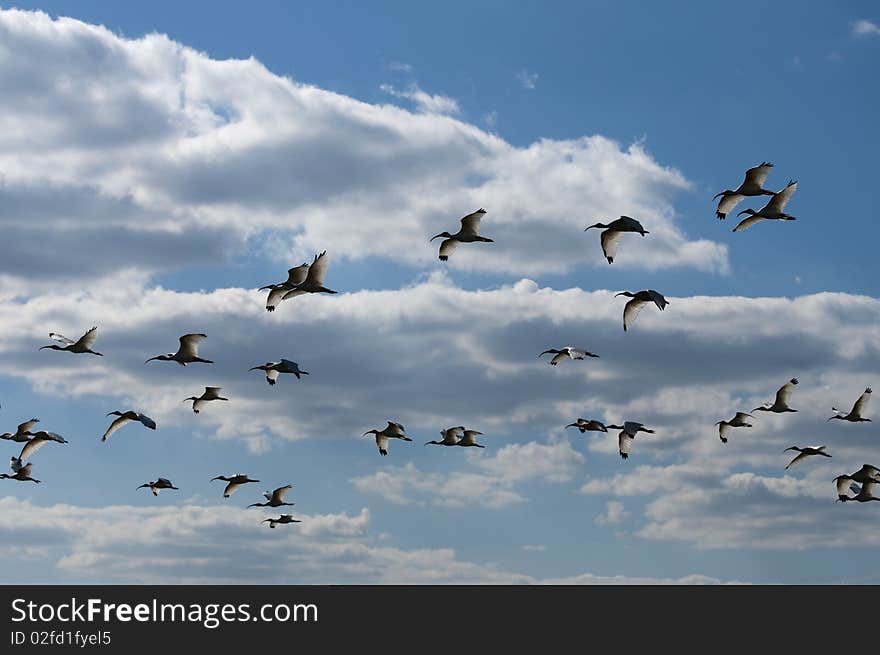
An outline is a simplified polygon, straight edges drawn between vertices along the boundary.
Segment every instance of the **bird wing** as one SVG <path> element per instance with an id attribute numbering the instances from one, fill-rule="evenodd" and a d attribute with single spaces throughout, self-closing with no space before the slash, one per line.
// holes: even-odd
<path id="1" fill-rule="evenodd" d="M 587 354 L 585 350 L 578 348 L 570 347 L 567 348 L 569 356 L 573 359 L 584 359 Z"/>
<path id="2" fill-rule="evenodd" d="M 863 483 L 861 487 L 860 493 L 869 496 L 873 496 L 873 488 L 877 481 L 874 480 L 870 480 Z"/>
<path id="3" fill-rule="evenodd" d="M 550 362 L 550 364 L 556 365 L 560 362 L 569 357 L 569 354 L 565 351 L 563 351 L 558 353 L 554 356 Z"/>
<path id="4" fill-rule="evenodd" d="M 733 232 L 742 231 L 764 220 L 763 216 L 753 215 L 740 221 L 733 230 Z"/>
<path id="5" fill-rule="evenodd" d="M 293 285 L 297 285 L 303 282 L 307 277 L 309 269 L 309 265 L 306 262 L 301 265 L 290 269 L 288 269 L 288 276 L 286 284 Z"/>
<path id="6" fill-rule="evenodd" d="M 297 296 L 306 294 L 307 292 L 301 289 L 295 288 L 296 289 L 289 290 L 285 292 L 281 299 L 284 300 L 290 299 Z"/>
<path id="7" fill-rule="evenodd" d="M 734 418 L 734 421 L 739 422 L 745 422 L 746 419 L 750 417 L 748 413 L 744 412 L 737 412 Z"/>
<path id="8" fill-rule="evenodd" d="M 790 381 L 777 390 L 775 404 L 788 406 L 789 401 L 794 388 L 794 383 Z"/>
<path id="9" fill-rule="evenodd" d="M 801 452 L 791 460 L 785 468 L 786 469 L 790 468 L 791 466 L 796 465 L 802 462 L 812 454 L 808 452 Z"/>
<path id="10" fill-rule="evenodd" d="M 286 285 L 284 285 L 277 288 L 272 289 L 267 296 L 266 303 L 266 307 L 276 307 L 281 301 L 285 299 L 290 290 Z"/>
<path id="11" fill-rule="evenodd" d="M 70 345 L 75 343 L 75 341 L 64 336 L 58 333 L 53 332 L 49 334 L 49 338 L 55 341 L 64 345 Z"/>
<path id="12" fill-rule="evenodd" d="M 619 435 L 619 452 L 621 456 L 628 455 L 630 451 L 632 442 L 634 438 L 625 431 L 621 431 Z"/>
<path id="13" fill-rule="evenodd" d="M 287 486 L 280 487 L 274 490 L 271 498 L 271 502 L 283 502 L 286 494 L 291 487 L 292 489 L 292 485 L 285 485 Z"/>
<path id="14" fill-rule="evenodd" d="M 845 496 L 849 488 L 850 480 L 845 478 L 840 478 L 836 480 L 836 488 L 838 496 Z"/>
<path id="15" fill-rule="evenodd" d="M 141 424 L 150 429 L 155 430 L 157 426 L 156 422 L 152 419 L 144 414 L 138 413 L 137 415 L 137 419 Z"/>
<path id="16" fill-rule="evenodd" d="M 745 176 L 742 187 L 752 187 L 759 189 L 763 186 L 774 164 L 767 162 L 763 162 L 763 163 L 747 170 Z"/>
<path id="17" fill-rule="evenodd" d="M 476 235 L 479 233 L 480 222 L 485 212 L 481 211 L 476 211 L 460 219 L 461 225 L 461 232 Z"/>
<path id="18" fill-rule="evenodd" d="M 33 418 L 18 425 L 17 429 L 16 434 L 21 434 L 27 432 L 36 425 L 40 420 L 36 418 Z"/>
<path id="19" fill-rule="evenodd" d="M 285 372 L 291 373 L 300 371 L 298 363 L 282 358 L 280 361 L 281 369 Z"/>
<path id="20" fill-rule="evenodd" d="M 75 345 L 86 349 L 90 349 L 96 341 L 97 337 L 97 326 L 90 329 L 84 334 L 78 340 Z"/>
<path id="21" fill-rule="evenodd" d="M 857 400 L 854 405 L 850 413 L 857 416 L 861 416 L 864 409 L 871 395 L 870 391 L 866 390 Z"/>
<path id="22" fill-rule="evenodd" d="M 205 387 L 205 391 L 200 399 L 204 400 L 208 400 L 217 399 L 222 388 L 218 387 Z"/>
<path id="23" fill-rule="evenodd" d="M 271 381 L 276 381 L 279 376 L 279 370 L 272 368 L 266 371 L 266 378 Z"/>
<path id="24" fill-rule="evenodd" d="M 624 421 L 624 431 L 634 437 L 639 430 L 645 426 L 639 422 L 629 421 Z"/>
<path id="25" fill-rule="evenodd" d="M 231 496 L 238 488 L 242 486 L 242 483 L 238 482 L 229 482 L 226 486 L 224 490 L 224 496 Z"/>
<path id="26" fill-rule="evenodd" d="M 405 434 L 405 429 L 403 425 L 396 422 L 388 421 L 388 424 L 383 432 L 387 432 L 390 435 L 399 435 L 401 436 Z"/>
<path id="27" fill-rule="evenodd" d="M 455 239 L 445 239 L 440 243 L 439 257 L 448 257 L 455 251 L 459 244 L 459 242 Z"/>
<path id="28" fill-rule="evenodd" d="M 600 236 L 600 241 L 604 256 L 611 261 L 614 258 L 622 232 L 615 230 L 605 229 Z"/>
<path id="29" fill-rule="evenodd" d="M 790 182 L 785 188 L 775 194 L 766 205 L 765 209 L 774 212 L 782 212 L 784 208 L 797 188 L 797 182 Z"/>
<path id="30" fill-rule="evenodd" d="M 198 357 L 198 344 L 208 335 L 200 333 L 194 333 L 192 334 L 187 334 L 179 337 L 179 348 L 178 353 L 192 357 Z"/>
<path id="31" fill-rule="evenodd" d="M 158 477 L 155 486 L 164 486 L 168 487 L 173 486 L 169 479 Z"/>
<path id="32" fill-rule="evenodd" d="M 625 306 L 623 316 L 623 322 L 624 330 L 627 330 L 629 326 L 633 324 L 643 307 L 647 304 L 646 301 L 635 298 L 628 301 Z"/>
<path id="33" fill-rule="evenodd" d="M 33 455 L 51 439 L 41 437 L 34 437 L 25 443 L 18 458 L 21 462 Z"/>
<path id="34" fill-rule="evenodd" d="M 115 419 L 110 425 L 102 437 L 102 441 L 106 441 L 112 434 L 125 425 L 131 421 L 131 419 L 126 414 Z"/>
<path id="35" fill-rule="evenodd" d="M 389 438 L 384 435 L 380 434 L 376 436 L 376 441 L 377 447 L 381 453 L 383 452 L 387 453 L 389 444 Z"/>
<path id="36" fill-rule="evenodd" d="M 306 281 L 309 285 L 322 286 L 326 275 L 327 266 L 326 251 L 323 251 L 320 255 L 316 255 L 313 263 L 309 266 L 305 283 Z"/>
<path id="37" fill-rule="evenodd" d="M 725 215 L 729 214 L 746 196 L 739 194 L 724 195 L 719 202 L 716 212 Z"/>
<path id="38" fill-rule="evenodd" d="M 719 425 L 719 435 L 722 440 L 726 440 L 732 427 L 726 422 L 720 422 Z"/>
<path id="39" fill-rule="evenodd" d="M 25 465 L 21 466 L 19 461 L 19 467 L 17 472 L 26 477 L 30 476 L 32 468 L 32 463 L 29 462 Z"/>

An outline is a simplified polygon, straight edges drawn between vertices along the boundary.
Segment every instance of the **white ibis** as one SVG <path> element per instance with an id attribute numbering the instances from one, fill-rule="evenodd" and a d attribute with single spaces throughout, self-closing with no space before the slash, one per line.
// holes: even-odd
<path id="1" fill-rule="evenodd" d="M 432 445 L 453 446 L 458 444 L 459 434 L 465 430 L 465 426 L 457 426 L 455 427 L 451 427 L 440 431 L 443 440 L 438 441 L 430 441 L 425 443 L 425 445 Z"/>
<path id="2" fill-rule="evenodd" d="M 574 427 L 578 429 L 582 434 L 588 431 L 608 432 L 607 427 L 601 422 L 597 420 L 586 420 L 582 418 L 578 418 L 576 422 L 566 425 L 565 428 Z"/>
<path id="3" fill-rule="evenodd" d="M 555 366 L 565 359 L 578 360 L 584 360 L 585 357 L 598 358 L 597 354 L 578 348 L 568 346 L 560 349 L 549 349 L 544 351 L 538 355 L 539 358 L 546 354 L 554 354 L 554 356 L 548 363 Z"/>
<path id="4" fill-rule="evenodd" d="M 594 228 L 604 228 L 600 235 L 600 241 L 603 253 L 609 264 L 613 263 L 616 251 L 621 235 L 626 232 L 634 232 L 643 235 L 649 234 L 637 220 L 627 216 L 623 216 L 607 224 L 599 223 L 586 227 L 584 231 Z"/>
<path id="5" fill-rule="evenodd" d="M 628 328 L 633 323 L 644 306 L 652 302 L 657 306 L 659 310 L 663 311 L 669 303 L 661 293 L 651 289 L 634 292 L 625 291 L 615 294 L 615 297 L 622 296 L 632 298 L 626 304 L 624 308 L 623 319 L 623 328 L 626 332 Z"/>
<path id="6" fill-rule="evenodd" d="M 324 282 L 327 270 L 326 250 L 319 254 L 321 255 L 316 255 L 313 261 L 309 266 L 304 280 L 294 286 L 282 296 L 282 300 L 286 300 L 301 295 L 308 293 L 322 293 L 335 294 L 338 292 L 324 286 Z"/>
<path id="7" fill-rule="evenodd" d="M 744 230 L 764 220 L 779 220 L 792 221 L 797 219 L 793 216 L 782 211 L 797 188 L 797 181 L 790 181 L 786 187 L 773 195 L 766 205 L 756 212 L 750 208 L 739 212 L 738 216 L 748 213 L 749 217 L 741 220 L 733 230 L 733 232 Z"/>
<path id="8" fill-rule="evenodd" d="M 734 209 L 737 204 L 747 196 L 774 195 L 774 191 L 762 188 L 773 166 L 772 162 L 764 162 L 747 170 L 744 180 L 736 190 L 727 189 L 715 195 L 712 200 L 722 197 L 717 207 L 716 216 L 721 220 L 725 219 L 727 214 Z"/>
<path id="9" fill-rule="evenodd" d="M 366 432 L 361 436 L 366 436 L 370 434 L 375 435 L 375 439 L 378 450 L 382 456 L 387 456 L 389 443 L 389 439 L 399 439 L 405 441 L 412 441 L 412 439 L 405 435 L 405 429 L 403 425 L 396 422 L 388 421 L 387 426 L 380 431 L 374 429 Z"/>
<path id="10" fill-rule="evenodd" d="M 625 421 L 623 426 L 611 425 L 605 426 L 609 429 L 617 429 L 621 430 L 618 436 L 619 448 L 619 453 L 622 459 L 628 459 L 632 443 L 638 432 L 643 432 L 653 434 L 656 432 L 646 427 L 641 423 L 632 421 Z"/>
<path id="11" fill-rule="evenodd" d="M 462 437 L 456 445 L 463 447 L 472 447 L 484 448 L 486 447 L 476 442 L 475 437 L 484 433 L 473 430 L 465 430 Z"/>
<path id="12" fill-rule="evenodd" d="M 458 232 L 454 234 L 445 231 L 432 237 L 429 241 L 442 237 L 446 238 L 440 243 L 439 256 L 439 261 L 447 261 L 449 257 L 461 243 L 484 242 L 494 242 L 493 239 L 479 235 L 480 222 L 482 218 L 486 213 L 485 209 L 481 208 L 476 211 L 467 215 L 460 219 L 461 226 Z"/>
<path id="13" fill-rule="evenodd" d="M 782 452 L 789 451 L 797 451 L 799 454 L 792 459 L 786 466 L 785 469 L 802 462 L 810 456 L 816 456 L 833 457 L 825 451 L 826 446 L 822 446 L 812 447 L 802 447 L 793 446 L 786 449 Z"/>
<path id="14" fill-rule="evenodd" d="M 778 390 L 773 404 L 766 403 L 762 406 L 754 409 L 751 411 L 764 411 L 778 413 L 793 412 L 797 412 L 798 410 L 790 408 L 789 403 L 794 388 L 799 382 L 797 378 L 793 378 Z"/>
<path id="15" fill-rule="evenodd" d="M 160 477 L 155 481 L 151 481 L 136 488 L 149 488 L 154 496 L 158 496 L 159 491 L 163 489 L 178 490 L 178 487 L 174 486 L 168 479 Z"/>
<path id="16" fill-rule="evenodd" d="M 864 464 L 860 469 L 851 474 L 843 474 L 836 477 L 832 480 L 836 483 L 838 494 L 838 500 L 843 501 L 848 500 L 846 493 L 849 488 L 847 483 L 854 482 L 861 484 L 880 482 L 880 468 L 870 464 Z"/>
<path id="17" fill-rule="evenodd" d="M 722 443 L 727 443 L 730 429 L 738 427 L 746 427 L 751 428 L 752 424 L 747 421 L 748 418 L 754 418 L 751 414 L 744 412 L 737 412 L 733 418 L 728 421 L 724 420 L 720 421 L 715 424 L 719 426 L 719 436 Z"/>
<path id="18" fill-rule="evenodd" d="M 302 265 L 288 269 L 288 278 L 283 282 L 276 284 L 272 284 L 261 287 L 260 290 L 270 289 L 266 302 L 266 308 L 268 312 L 273 312 L 283 299 L 287 292 L 292 290 L 297 286 L 306 280 L 307 274 L 310 266 L 304 262 Z"/>
<path id="19" fill-rule="evenodd" d="M 18 458 L 19 461 L 23 461 L 29 458 L 39 450 L 43 446 L 47 443 L 52 442 L 63 444 L 69 443 L 65 438 L 60 435 L 53 432 L 43 431 L 39 431 L 33 434 L 32 438 L 25 443 Z"/>
<path id="20" fill-rule="evenodd" d="M 221 480 L 228 483 L 225 488 L 223 494 L 223 498 L 228 498 L 241 486 L 247 483 L 255 483 L 260 482 L 260 480 L 250 479 L 248 475 L 239 473 L 232 476 L 216 476 L 210 481 Z"/>
<path id="21" fill-rule="evenodd" d="M 309 375 L 309 373 L 301 370 L 296 362 L 282 358 L 279 362 L 268 362 L 262 365 L 253 367 L 248 370 L 263 370 L 266 374 L 266 379 L 269 385 L 275 385 L 280 373 L 287 373 L 295 375 L 296 379 L 301 379 L 301 375 Z"/>
<path id="22" fill-rule="evenodd" d="M 278 488 L 271 492 L 267 491 L 263 492 L 263 496 L 266 498 L 266 502 L 262 503 L 255 503 L 248 506 L 248 508 L 253 507 L 268 507 L 291 506 L 295 504 L 283 501 L 286 494 L 294 485 L 289 484 Z"/>
<path id="23" fill-rule="evenodd" d="M 106 441 L 113 433 L 130 422 L 136 421 L 141 423 L 145 427 L 152 430 L 156 429 L 157 425 L 153 419 L 141 413 L 131 410 L 123 412 L 117 411 L 109 412 L 106 416 L 114 415 L 118 417 L 109 426 L 101 438 L 102 441 Z"/>
<path id="24" fill-rule="evenodd" d="M 261 522 L 269 522 L 269 527 L 274 529 L 276 525 L 283 524 L 287 524 L 303 522 L 293 518 L 292 515 L 287 514 L 283 514 L 276 518 L 268 518 Z"/>
<path id="25" fill-rule="evenodd" d="M 12 475 L 4 473 L 0 475 L 0 479 L 10 479 L 18 481 L 30 481 L 36 483 L 40 483 L 41 481 L 31 477 L 32 463 L 23 464 L 18 458 L 12 457 L 11 460 L 11 467 L 13 471 Z"/>
<path id="26" fill-rule="evenodd" d="M 97 337 L 97 327 L 93 327 L 75 341 L 55 332 L 49 333 L 49 338 L 58 343 L 40 347 L 39 350 L 48 349 L 63 351 L 79 354 L 91 354 L 99 356 L 103 356 L 103 354 L 92 350 L 92 347 L 96 341 Z"/>
<path id="27" fill-rule="evenodd" d="M 33 434 L 30 430 L 39 422 L 39 418 L 33 418 L 18 425 L 15 433 L 6 433 L 0 434 L 0 439 L 9 440 L 20 443 L 27 441 Z"/>
<path id="28" fill-rule="evenodd" d="M 871 398 L 872 390 L 869 386 L 857 400 L 848 414 L 843 414 L 842 410 L 832 407 L 832 411 L 837 412 L 837 415 L 830 417 L 828 421 L 836 419 L 852 422 L 871 422 L 871 419 L 862 417 L 862 413 L 868 400 Z"/>
<path id="29" fill-rule="evenodd" d="M 181 402 L 193 401 L 193 411 L 198 414 L 206 402 L 214 401 L 215 400 L 228 401 L 229 399 L 218 395 L 222 388 L 220 387 L 205 387 L 205 390 L 199 398 L 194 396 L 185 399 Z"/>
<path id="30" fill-rule="evenodd" d="M 838 499 L 842 501 L 855 501 L 859 502 L 880 501 L 880 497 L 873 496 L 873 488 L 878 482 L 874 480 L 864 481 L 860 486 L 852 483 L 849 488 L 855 495 L 851 497 L 846 496 L 845 494 L 841 495 L 840 490 L 840 486 L 838 483 Z"/>
<path id="31" fill-rule="evenodd" d="M 203 333 L 191 333 L 179 337 L 179 347 L 176 352 L 163 355 L 159 355 L 146 360 L 145 363 L 155 360 L 164 361 L 174 361 L 184 366 L 193 363 L 208 363 L 213 364 L 213 361 L 199 357 L 198 352 L 198 344 L 208 336 Z"/>

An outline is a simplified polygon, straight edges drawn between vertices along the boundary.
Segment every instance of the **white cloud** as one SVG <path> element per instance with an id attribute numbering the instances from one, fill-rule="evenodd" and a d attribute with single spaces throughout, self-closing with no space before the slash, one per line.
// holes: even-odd
<path id="1" fill-rule="evenodd" d="M 852 34 L 858 36 L 880 36 L 880 25 L 866 19 L 861 19 L 854 22 L 852 26 Z"/>
<path id="2" fill-rule="evenodd" d="M 373 105 L 273 74 L 255 59 L 218 61 L 158 34 L 127 40 L 102 27 L 38 12 L 0 10 L 0 81 L 5 97 L 0 129 L 6 135 L 0 148 L 0 218 L 8 253 L 0 262 L 0 278 L 30 290 L 60 274 L 70 281 L 127 270 L 155 273 L 229 260 L 232 256 L 273 256 L 281 271 L 326 248 L 337 258 L 385 257 L 410 266 L 436 265 L 436 246 L 427 239 L 438 231 L 455 228 L 458 218 L 481 205 L 488 210 L 484 228 L 498 243 L 460 249 L 449 263 L 450 267 L 522 274 L 568 271 L 580 265 L 605 266 L 595 233 L 582 233 L 585 224 L 626 214 L 638 216 L 652 234 L 623 244 L 614 266 L 621 268 L 693 267 L 705 271 L 728 271 L 727 246 L 709 240 L 690 240 L 678 225 L 672 197 L 691 186 L 682 174 L 655 161 L 640 145 L 624 147 L 599 135 L 565 140 L 546 139 L 518 148 L 476 126 L 446 114 L 461 112 L 454 99 L 413 88 L 387 90 L 414 101 L 415 112 L 388 104 Z M 64 249 L 67 258 L 46 258 L 40 253 Z"/>
<path id="3" fill-rule="evenodd" d="M 413 103 L 418 111 L 430 114 L 448 115 L 460 113 L 460 109 L 456 100 L 447 96 L 437 94 L 433 95 L 426 92 L 414 84 L 405 90 L 400 90 L 389 84 L 383 84 L 379 87 L 383 92 L 398 98 L 409 100 Z"/>
<path id="4" fill-rule="evenodd" d="M 616 525 L 622 522 L 628 514 L 623 503 L 619 501 L 606 501 L 606 507 L 605 511 L 597 516 L 595 520 L 596 524 L 601 526 L 610 525 Z"/>
<path id="5" fill-rule="evenodd" d="M 355 514 L 295 515 L 304 522 L 269 530 L 262 512 L 224 506 L 191 505 L 155 507 L 113 506 L 90 508 L 63 504 L 40 506 L 8 497 L 0 500 L 0 535 L 5 546 L 4 559 L 10 566 L 39 557 L 47 580 L 63 579 L 122 584 L 450 584 L 621 584 L 718 583 L 715 579 L 695 575 L 673 580 L 587 574 L 556 580 L 545 580 L 462 559 L 453 548 L 407 549 L 377 544 L 370 532 L 371 515 L 366 508 Z"/>
<path id="6" fill-rule="evenodd" d="M 524 69 L 515 74 L 517 79 L 524 88 L 530 90 L 535 89 L 539 76 L 538 72 L 530 72 Z"/>

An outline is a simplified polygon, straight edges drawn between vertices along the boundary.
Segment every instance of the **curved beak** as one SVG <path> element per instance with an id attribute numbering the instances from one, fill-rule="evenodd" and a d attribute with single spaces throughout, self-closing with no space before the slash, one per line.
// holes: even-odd
<path id="1" fill-rule="evenodd" d="M 737 216 L 741 216 L 741 215 L 749 213 L 749 209 L 748 209 L 738 212 Z"/>
<path id="2" fill-rule="evenodd" d="M 429 240 L 429 242 L 432 241 L 437 238 L 444 236 L 444 234 L 442 233 L 436 235 Z"/>
<path id="3" fill-rule="evenodd" d="M 251 368 L 250 367 L 249 371 L 258 370 L 260 370 L 261 367 L 260 366 L 256 366 Z"/>
<path id="4" fill-rule="evenodd" d="M 145 364 L 151 361 L 158 359 L 158 356 L 154 357 L 152 357 L 147 360 L 145 360 Z"/>

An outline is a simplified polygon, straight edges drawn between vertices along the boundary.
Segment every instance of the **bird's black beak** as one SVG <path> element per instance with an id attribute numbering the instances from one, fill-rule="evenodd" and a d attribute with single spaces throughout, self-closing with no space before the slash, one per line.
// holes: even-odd
<path id="1" fill-rule="evenodd" d="M 445 235 L 442 233 L 436 235 L 429 240 L 429 242 L 435 240 L 433 239 L 439 238 Z"/>

